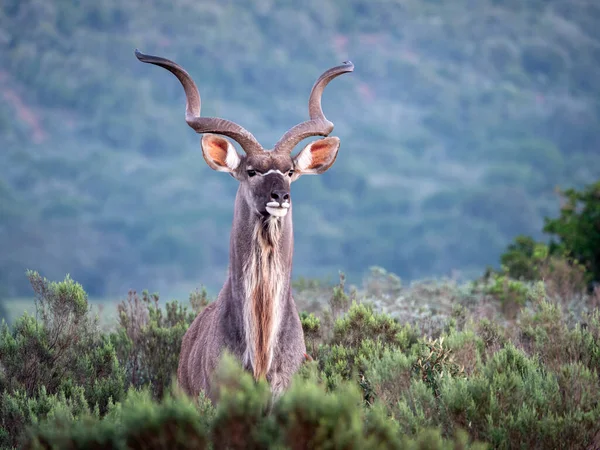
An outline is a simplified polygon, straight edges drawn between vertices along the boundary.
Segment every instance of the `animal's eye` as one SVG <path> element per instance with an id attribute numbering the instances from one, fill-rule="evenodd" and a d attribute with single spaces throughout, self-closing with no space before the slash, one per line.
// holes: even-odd
<path id="1" fill-rule="evenodd" d="M 256 175 L 256 171 L 254 170 L 248 170 L 247 173 L 249 177 L 252 177 Z"/>
<path id="2" fill-rule="evenodd" d="M 288 173 L 289 176 L 292 177 L 294 173 L 294 171 L 295 170 L 291 169 L 290 170 Z"/>

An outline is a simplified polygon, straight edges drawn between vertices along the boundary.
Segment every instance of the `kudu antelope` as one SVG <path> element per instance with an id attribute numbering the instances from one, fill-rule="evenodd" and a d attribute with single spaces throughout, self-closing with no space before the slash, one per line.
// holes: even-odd
<path id="1" fill-rule="evenodd" d="M 291 277 L 293 246 L 291 183 L 304 174 L 321 174 L 330 168 L 336 159 L 340 143 L 338 137 L 326 137 L 308 144 L 293 158 L 291 153 L 297 144 L 310 136 L 329 136 L 334 125 L 326 119 L 321 106 L 321 97 L 324 89 L 331 80 L 344 73 L 353 71 L 353 63 L 346 62 L 323 73 L 314 84 L 309 99 L 309 120 L 295 126 L 285 133 L 271 151 L 265 151 L 252 134 L 240 126 L 225 119 L 200 117 L 201 99 L 194 81 L 181 66 L 164 58 L 143 54 L 136 49 L 135 54 L 140 61 L 157 65 L 172 72 L 183 86 L 187 100 L 185 117 L 188 125 L 203 136 L 201 142 L 203 158 L 212 169 L 230 174 L 240 182 L 235 200 L 233 224 L 230 240 L 230 258 L 227 278 L 217 298 L 197 316 L 183 338 L 177 376 L 179 384 L 189 395 L 195 396 L 202 390 L 214 401 L 218 390 L 211 386 L 213 373 L 224 349 L 235 355 L 257 380 L 266 378 L 276 396 L 286 389 L 293 375 L 305 359 L 305 345 L 300 319 L 291 294 Z M 240 156 L 230 141 L 215 134 L 223 135 L 235 140 L 246 153 Z"/>

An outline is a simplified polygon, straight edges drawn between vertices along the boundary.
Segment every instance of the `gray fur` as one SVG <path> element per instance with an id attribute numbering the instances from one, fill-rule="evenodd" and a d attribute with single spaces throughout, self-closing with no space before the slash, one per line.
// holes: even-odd
<path id="1" fill-rule="evenodd" d="M 217 300 L 198 315 L 183 337 L 178 370 L 178 383 L 189 395 L 196 396 L 203 389 L 214 402 L 218 393 L 213 383 L 213 375 L 222 354 L 226 349 L 241 360 L 246 368 L 257 378 L 265 376 L 276 396 L 286 389 L 293 375 L 305 359 L 305 344 L 299 316 L 292 297 L 290 284 L 293 250 L 293 235 L 290 184 L 303 174 L 318 174 L 328 170 L 335 161 L 339 147 L 339 138 L 327 137 L 309 144 L 293 159 L 290 154 L 298 143 L 311 136 L 329 136 L 334 126 L 324 115 L 321 106 L 321 96 L 328 83 L 339 75 L 353 71 L 354 65 L 349 61 L 325 71 L 314 84 L 309 99 L 309 120 L 289 129 L 275 146 L 274 151 L 265 151 L 252 134 L 237 124 L 221 118 L 201 117 L 200 95 L 192 78 L 181 66 L 165 58 L 144 54 L 136 49 L 135 54 L 140 61 L 160 66 L 174 74 L 180 82 L 186 94 L 186 123 L 202 135 L 202 153 L 208 165 L 215 170 L 229 173 L 241 182 L 235 200 L 234 219 L 230 242 L 230 260 L 227 278 Z M 235 139 L 247 155 L 240 157 L 227 139 L 209 133 L 217 133 Z M 277 200 L 281 207 L 273 206 L 265 206 Z M 260 175 L 251 176 L 250 169 Z M 285 205 L 291 206 L 285 215 Z"/>
<path id="2" fill-rule="evenodd" d="M 227 279 L 216 301 L 208 306 L 194 321 L 183 338 L 178 371 L 178 383 L 189 395 L 196 396 L 202 389 L 214 402 L 218 393 L 212 383 L 212 377 L 223 351 L 227 350 L 242 361 L 247 350 L 246 327 L 244 318 L 245 304 L 249 299 L 246 293 L 244 268 L 252 254 L 253 247 L 257 245 L 255 238 L 255 226 L 266 226 L 269 220 L 281 220 L 280 232 L 276 234 L 276 254 L 283 269 L 280 275 L 281 294 L 278 299 L 279 319 L 272 362 L 266 376 L 274 394 L 278 394 L 287 388 L 292 377 L 305 359 L 306 351 L 301 323 L 291 292 L 291 275 L 293 248 L 292 205 L 286 216 L 281 218 L 269 217 L 264 210 L 270 191 L 276 188 L 289 191 L 291 180 L 277 173 L 249 178 L 245 172 L 249 162 L 247 157 L 243 157 L 240 166 L 233 174 L 241 183 L 236 196 L 229 254 L 230 260 Z M 293 165 L 292 157 L 265 152 L 261 157 L 252 156 L 251 167 L 265 172 L 273 168 L 287 174 Z M 252 371 L 251 363 L 244 361 L 245 369 Z"/>

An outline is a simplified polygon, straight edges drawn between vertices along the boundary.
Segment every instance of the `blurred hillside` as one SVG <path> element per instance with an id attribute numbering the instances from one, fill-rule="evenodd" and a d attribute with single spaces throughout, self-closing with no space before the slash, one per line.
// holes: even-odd
<path id="1" fill-rule="evenodd" d="M 307 98 L 313 82 L 322 71 L 349 58 L 356 64 L 355 73 L 338 78 L 326 90 L 322 105 L 343 143 L 335 166 L 321 177 L 305 177 L 294 185 L 295 275 L 324 277 L 342 269 L 354 276 L 377 264 L 409 279 L 460 271 L 467 277 L 496 262 L 505 245 L 517 234 L 539 236 L 544 217 L 559 211 L 554 186 L 581 186 L 600 178 L 600 5 L 594 0 L 338 1 L 226 1 L 220 2 L 177 0 L 129 1 L 3 0 L 0 12 L 0 232 L 0 289 L 10 296 L 30 292 L 24 268 L 34 268 L 50 278 L 62 278 L 67 271 L 93 295 L 124 294 L 129 287 L 166 291 L 201 282 L 216 290 L 224 280 L 236 181 L 207 167 L 201 156 L 198 136 L 184 123 L 184 94 L 176 79 L 164 70 L 139 63 L 133 55 L 134 48 L 178 61 L 194 76 L 203 98 L 203 115 L 226 117 L 249 129 L 268 149 L 290 127 L 307 118 Z"/>

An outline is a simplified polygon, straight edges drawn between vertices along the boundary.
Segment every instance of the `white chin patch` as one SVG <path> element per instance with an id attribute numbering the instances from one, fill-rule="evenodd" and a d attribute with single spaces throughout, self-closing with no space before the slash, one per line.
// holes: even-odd
<path id="1" fill-rule="evenodd" d="M 269 214 L 276 217 L 285 217 L 288 212 L 288 208 L 284 208 L 274 207 L 267 206 L 266 209 Z"/>

